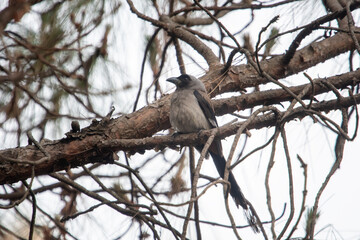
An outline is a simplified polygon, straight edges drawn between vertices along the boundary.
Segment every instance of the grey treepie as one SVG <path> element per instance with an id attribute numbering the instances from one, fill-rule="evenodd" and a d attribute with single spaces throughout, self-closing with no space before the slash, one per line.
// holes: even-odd
<path id="1" fill-rule="evenodd" d="M 170 82 L 176 85 L 176 89 L 171 98 L 170 115 L 170 121 L 171 125 L 177 133 L 192 133 L 218 127 L 217 122 L 212 104 L 207 94 L 204 84 L 194 76 L 184 74 L 180 76 L 167 79 Z M 234 200 L 237 207 L 241 206 L 244 210 L 247 219 L 254 232 L 259 232 L 255 215 L 250 207 L 234 177 L 233 173 L 230 170 L 228 180 L 230 183 L 230 194 Z M 219 175 L 223 178 L 224 176 L 226 161 L 223 155 L 221 142 L 219 139 L 215 139 L 209 148 L 208 153 L 210 153 Z M 194 147 L 201 152 L 205 144 L 200 144 Z"/>

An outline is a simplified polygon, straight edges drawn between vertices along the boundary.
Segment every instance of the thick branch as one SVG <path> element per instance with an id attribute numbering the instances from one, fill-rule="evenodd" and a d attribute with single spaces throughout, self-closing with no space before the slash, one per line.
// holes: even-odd
<path id="1" fill-rule="evenodd" d="M 339 33 L 332 37 L 306 47 L 297 51 L 292 60 L 285 70 L 281 65 L 282 55 L 268 60 L 261 61 L 261 68 L 276 79 L 280 79 L 290 75 L 294 74 L 340 54 L 355 48 L 354 44 L 351 38 L 348 34 Z M 119 118 L 111 123 L 111 138 L 141 138 L 150 136 L 157 132 L 170 127 L 168 119 L 169 105 L 169 96 L 165 96 L 152 104 L 141 109 L 131 114 Z M 225 78 L 221 78 L 221 66 L 206 73 L 203 78 L 208 90 L 211 90 L 213 96 L 226 92 L 235 92 L 248 87 L 253 87 L 267 82 L 265 78 L 259 76 L 251 66 L 247 65 L 240 65 L 231 68 Z M 251 101 L 245 102 L 251 105 Z"/>
<path id="2" fill-rule="evenodd" d="M 344 8 L 340 10 L 328 15 L 315 20 L 306 27 L 299 33 L 290 46 L 288 50 L 284 56 L 282 60 L 284 65 L 288 64 L 292 58 L 296 50 L 299 46 L 302 40 L 307 36 L 314 30 L 318 28 L 320 25 L 330 21 L 337 18 L 341 19 L 342 18 L 346 16 L 346 9 Z M 354 10 L 360 6 L 360 2 L 357 2 L 350 5 L 350 11 Z"/>
<path id="3" fill-rule="evenodd" d="M 181 135 L 176 137 L 168 136 L 161 136 L 149 137 L 141 139 L 109 139 L 108 136 L 110 123 L 99 123 L 97 131 L 94 131 L 95 127 L 92 125 L 93 131 L 87 130 L 89 135 L 82 136 L 86 138 L 69 141 L 67 138 L 60 141 L 55 141 L 49 144 L 45 144 L 41 147 L 50 155 L 50 159 L 35 166 L 35 175 L 47 174 L 52 172 L 80 166 L 88 163 L 99 162 L 105 163 L 113 161 L 112 153 L 119 151 L 141 152 L 152 149 L 162 149 L 169 146 L 174 147 L 178 145 L 185 146 L 192 145 L 197 145 L 200 141 L 205 143 L 212 133 L 211 130 L 198 133 Z M 43 157 L 43 153 L 33 145 L 24 147 L 0 151 L 0 159 L 2 164 L 0 166 L 0 184 L 16 182 L 30 177 L 32 167 L 27 163 L 12 163 L 11 159 L 23 160 L 22 159 L 35 161 Z M 314 111 L 328 111 L 350 106 L 354 105 L 354 100 L 360 101 L 360 93 L 353 98 L 350 97 L 344 98 L 340 101 L 336 100 L 327 101 L 311 105 Z M 279 118 L 284 113 L 270 114 L 257 117 L 248 125 L 247 129 L 259 129 L 264 127 L 275 126 Z M 219 132 L 218 137 L 223 138 L 235 134 L 242 123 L 241 122 L 231 125 L 222 127 Z M 304 117 L 308 114 L 306 109 L 299 107 L 289 114 L 286 121 Z"/>
<path id="4" fill-rule="evenodd" d="M 159 131 L 170 127 L 168 118 L 169 106 L 169 96 L 165 96 L 154 103 L 135 112 L 110 121 L 110 122 L 104 125 L 97 123 L 87 128 L 77 137 L 56 141 L 44 146 L 47 152 L 51 154 L 50 161 L 45 161 L 43 165 L 36 167 L 36 175 L 46 174 L 52 172 L 82 165 L 87 163 L 96 162 L 111 162 L 113 159 L 112 153 L 104 152 L 97 148 L 99 143 L 109 139 L 136 139 L 150 136 Z M 354 42 L 348 34 L 339 33 L 334 36 L 317 43 L 314 43 L 296 52 L 292 60 L 287 68 L 282 67 L 281 62 L 282 56 L 280 56 L 267 60 L 261 62 L 261 68 L 276 79 L 280 79 L 301 71 L 340 54 L 347 51 L 354 49 Z M 266 83 L 266 79 L 258 75 L 253 68 L 248 65 L 242 65 L 231 68 L 225 78 L 221 78 L 221 73 L 222 65 L 215 69 L 210 70 L 203 78 L 208 89 L 214 89 L 211 95 L 216 95 L 220 93 L 240 90 L 249 87 L 257 86 L 262 83 Z M 5 165 L 0 165 L 0 184 L 14 182 L 28 178 L 31 174 L 30 168 L 23 167 L 23 164 L 8 164 L 12 160 L 21 160 L 36 161 L 45 157 L 36 147 L 28 146 L 23 148 L 10 149 L 1 151 L 0 154 L 2 162 L 9 160 Z M 256 96 L 248 94 L 245 107 L 251 106 L 251 97 Z M 256 99 L 261 104 L 265 104 Z M 240 104 L 236 103 L 238 108 Z"/>
<path id="5" fill-rule="evenodd" d="M 274 104 L 292 100 L 293 99 L 285 90 L 281 89 L 274 89 L 276 90 L 271 90 L 256 92 L 249 94 L 242 94 L 242 95 L 213 101 L 214 107 L 218 116 L 227 114 L 238 110 L 242 110 L 250 108 L 257 106 Z M 310 98 L 330 90 L 325 83 L 331 84 L 338 89 L 342 89 L 348 86 L 354 86 L 360 82 L 360 68 L 356 71 L 347 73 L 327 78 L 321 78 L 313 80 L 313 89 L 307 92 L 302 99 L 310 99 Z M 303 89 L 308 88 L 311 83 L 288 88 L 297 96 Z"/>
<path id="6" fill-rule="evenodd" d="M 333 58 L 341 54 L 355 49 L 355 45 L 350 35 L 346 33 L 339 33 L 331 37 L 309 45 L 297 51 L 294 55 L 290 63 L 286 66 L 282 65 L 283 54 L 273 58 L 261 61 L 260 64 L 262 70 L 267 73 L 275 79 L 279 80 L 297 73 Z M 226 92 L 230 92 L 239 91 L 249 87 L 254 87 L 260 84 L 268 83 L 268 80 L 264 77 L 259 76 L 254 68 L 252 68 L 248 63 L 247 65 L 232 66 L 225 77 L 221 79 L 221 68 L 208 72 L 203 79 L 205 79 L 207 88 L 211 90 L 213 96 Z M 359 33 L 357 34 L 358 41 L 360 39 Z"/>
<path id="7" fill-rule="evenodd" d="M 169 35 L 178 38 L 187 43 L 203 57 L 211 68 L 213 66 L 219 65 L 219 60 L 217 56 L 213 52 L 210 47 L 209 47 L 200 40 L 193 34 L 184 29 L 182 26 L 172 21 L 169 16 L 165 15 L 161 15 L 160 20 L 153 19 L 139 12 L 135 7 L 131 0 L 127 0 L 128 3 L 132 12 L 136 14 L 138 17 L 150 22 L 154 25 L 162 28 L 167 31 Z"/>
<path id="8" fill-rule="evenodd" d="M 186 42 L 187 43 L 202 56 L 203 56 L 206 61 L 210 67 L 221 64 L 219 62 L 219 61 L 218 57 L 214 54 L 210 47 L 209 47 L 200 40 L 193 34 L 189 32 L 182 27 L 178 24 L 173 22 L 168 16 L 164 15 L 165 16 L 161 16 L 161 22 L 166 23 L 163 27 L 170 35 L 178 38 Z"/>

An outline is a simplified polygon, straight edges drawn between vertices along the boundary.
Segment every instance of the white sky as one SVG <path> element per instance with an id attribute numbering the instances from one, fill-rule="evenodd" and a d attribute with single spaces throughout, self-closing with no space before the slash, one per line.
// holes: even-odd
<path id="1" fill-rule="evenodd" d="M 360 224 L 358 218 L 360 214 L 360 176 L 358 172 L 360 168 L 359 153 L 360 141 L 358 137 L 354 142 L 347 142 L 343 161 L 341 167 L 335 174 L 321 197 L 319 208 L 321 215 L 315 231 L 322 229 L 315 239 L 360 239 Z M 303 172 L 295 155 L 299 154 L 308 165 L 308 185 L 307 206 L 311 206 L 314 202 L 315 196 L 334 160 L 334 150 L 335 135 L 317 124 L 313 124 L 311 118 L 307 118 L 302 121 L 294 121 L 286 125 L 286 130 L 292 163 L 295 186 L 295 209 L 299 209 L 301 198 L 303 182 Z M 125 2 L 120 10 L 118 18 L 111 22 L 113 29 L 113 37 L 110 43 L 109 60 L 117 67 L 110 67 L 109 75 L 119 88 L 129 83 L 136 86 L 139 81 L 140 69 L 144 47 L 144 32 L 152 33 L 153 27 L 140 21 L 136 16 L 130 13 L 128 7 Z M 254 155 L 235 168 L 234 174 L 247 199 L 253 204 L 262 220 L 269 220 L 264 183 L 264 178 L 270 154 L 271 145 L 264 150 Z M 70 222 L 69 230 L 81 239 L 111 239 L 119 235 L 132 221 L 105 207 L 101 207 L 88 215 L 90 219 L 84 216 L 78 218 Z M 288 203 L 285 215 L 277 224 L 282 226 L 285 222 L 289 213 L 289 206 L 286 162 L 283 152 L 282 139 L 278 138 L 276 161 L 271 174 L 271 190 L 274 211 L 276 216 L 280 215 L 283 209 L 284 203 Z M 307 1 L 307 5 L 298 5 L 300 11 L 280 9 L 276 14 L 280 14 L 280 21 L 274 25 L 282 30 L 302 25 L 324 14 L 320 1 L 315 6 L 311 5 L 314 1 Z M 200 200 L 200 219 L 229 224 L 224 205 L 221 185 L 210 189 Z M 137 91 L 136 87 L 125 94 L 121 94 L 105 100 L 105 104 L 98 105 L 105 115 L 112 103 L 117 111 L 130 112 Z M 340 72 L 347 71 L 347 55 L 336 59 L 336 63 L 326 63 L 305 71 L 314 78 L 334 75 Z M 235 239 L 232 230 L 206 225 L 201 225 L 203 239 Z M 275 15 L 272 10 L 264 11 L 255 12 L 255 20 L 248 30 L 253 40 L 257 39 L 258 32 Z M 248 13 L 237 11 L 220 20 L 232 31 L 238 31 L 247 21 Z M 167 65 L 160 79 L 161 86 L 169 93 L 173 91 L 173 87 L 165 82 L 166 77 L 179 75 L 173 48 L 167 58 L 171 60 L 172 65 Z M 273 128 L 266 130 L 251 130 L 252 137 L 248 141 L 245 153 L 265 142 L 273 132 Z M 201 172 L 214 177 L 218 176 L 211 160 L 204 162 Z M 296 34 L 281 39 L 277 46 L 276 53 L 283 53 Z M 236 209 L 230 198 L 233 215 L 238 225 L 247 224 L 241 210 Z M 191 75 L 200 76 L 204 73 L 185 57 L 187 70 Z M 261 234 L 255 235 L 248 229 L 239 231 L 240 236 L 244 239 L 263 239 Z M 152 73 L 147 65 L 144 77 L 144 91 L 152 81 Z M 226 157 L 233 141 L 229 138 L 222 141 L 224 148 L 224 153 Z M 289 78 L 293 84 L 307 81 L 301 74 Z M 131 163 L 136 165 L 144 159 L 147 155 L 136 155 L 131 158 Z M 304 222 L 302 221 L 293 237 L 302 237 L 303 233 Z M 173 218 L 172 223 L 181 232 L 183 220 Z M 218 118 L 220 125 L 232 120 L 232 115 Z M 179 153 L 172 151 L 166 154 L 174 160 L 178 159 Z M 139 234 L 136 230 L 122 239 L 133 239 Z M 192 240 L 196 234 L 192 224 L 188 232 Z M 54 136 L 47 133 L 49 138 L 60 138 L 67 129 Z M 162 231 L 164 239 L 171 239 L 169 231 Z M 154 174 L 154 170 L 149 168 L 149 172 L 140 172 L 142 176 Z M 339 119 L 339 113 L 330 112 L 330 116 L 334 119 Z M 269 238 L 271 238 L 270 225 L 264 225 Z M 47 207 L 46 199 L 40 199 L 39 204 Z M 145 100 L 142 96 L 138 109 L 145 105 Z M 201 57 L 197 57 L 199 63 L 205 66 L 204 61 Z M 183 195 L 179 201 L 188 201 L 187 197 Z M 89 226 L 92 221 L 97 222 L 97 226 Z M 120 161 L 124 161 L 123 154 L 119 153 Z M 135 2 L 140 11 L 144 11 L 136 1 Z M 299 214 L 296 210 L 294 217 L 294 222 Z M 178 212 L 185 215 L 186 208 Z M 276 227 L 277 233 L 281 232 L 281 227 Z M 263 35 L 263 40 L 268 36 L 268 32 Z M 0 148 L 9 147 L 4 143 Z M 87 122 L 82 122 L 82 127 L 86 126 Z M 313 11 L 316 7 L 322 11 Z M 203 31 L 210 31 L 207 26 Z M 166 197 L 160 201 L 168 201 Z M 101 70 L 95 76 L 102 74 Z M 189 180 L 188 175 L 183 178 Z M 93 229 L 89 235 L 89 228 Z M 90 206 L 89 202 L 83 205 Z M 185 47 L 187 51 L 192 51 Z"/>

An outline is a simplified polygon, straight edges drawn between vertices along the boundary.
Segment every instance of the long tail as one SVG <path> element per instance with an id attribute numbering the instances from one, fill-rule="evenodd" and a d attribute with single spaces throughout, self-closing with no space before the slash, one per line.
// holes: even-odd
<path id="1" fill-rule="evenodd" d="M 230 170 L 228 180 L 230 184 L 230 194 L 234 200 L 236 204 L 237 207 L 241 206 L 244 210 L 245 215 L 249 224 L 253 230 L 254 232 L 258 233 L 259 229 L 257 225 L 257 219 L 251 208 L 248 207 L 248 203 L 235 179 L 235 178 L 231 171 Z M 226 161 L 223 156 L 222 153 L 215 153 L 214 151 L 210 151 L 214 149 L 213 147 L 209 152 L 212 157 L 214 163 L 221 178 L 225 177 L 224 176 L 225 169 L 226 165 Z M 220 152 L 218 148 L 217 152 Z M 214 144 L 218 145 L 220 143 Z"/>
<path id="2" fill-rule="evenodd" d="M 233 198 L 238 208 L 240 206 L 244 209 L 248 209 L 247 204 L 244 196 L 240 189 L 240 188 L 235 179 L 234 176 L 230 170 L 228 180 L 230 183 L 230 194 Z M 212 152 L 210 152 L 211 155 L 213 159 L 213 161 L 221 178 L 224 178 L 224 175 L 226 163 L 224 157 L 218 155 Z"/>

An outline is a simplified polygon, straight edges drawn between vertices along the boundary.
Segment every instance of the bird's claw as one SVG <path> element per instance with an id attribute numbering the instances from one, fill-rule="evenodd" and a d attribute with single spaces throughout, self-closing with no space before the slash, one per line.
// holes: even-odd
<path id="1" fill-rule="evenodd" d="M 178 132 L 174 132 L 171 136 L 174 138 L 175 138 L 180 135 L 182 134 Z"/>

